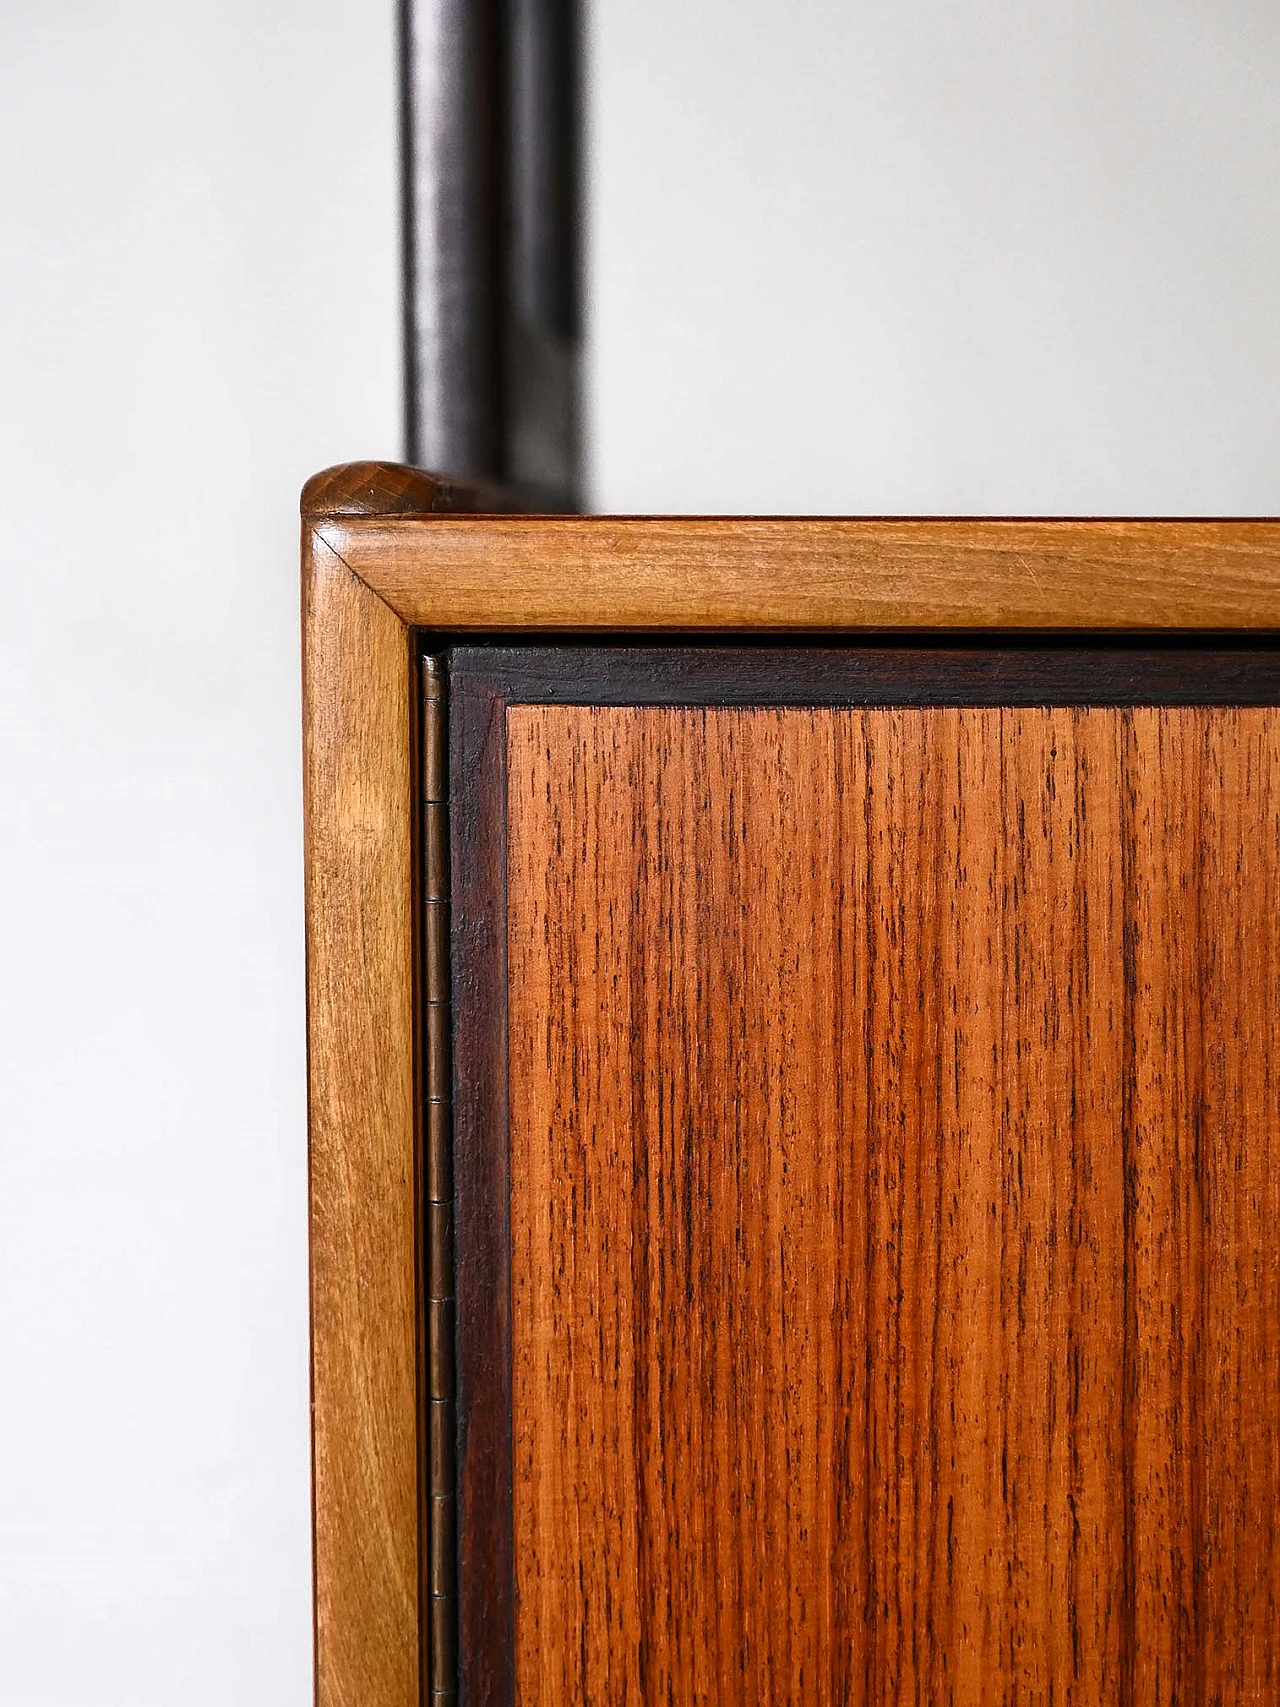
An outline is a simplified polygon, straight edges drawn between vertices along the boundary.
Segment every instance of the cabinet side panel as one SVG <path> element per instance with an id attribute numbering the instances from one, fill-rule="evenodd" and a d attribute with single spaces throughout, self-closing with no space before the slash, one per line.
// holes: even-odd
<path id="1" fill-rule="evenodd" d="M 1277 1119 L 1277 713 L 1213 709 L 661 709 L 511 706 L 507 726 L 511 1307 L 516 1697 L 523 1707 L 558 1702 L 1124 1701 L 1135 1707 L 1187 1698 L 1193 1683 L 1171 1646 L 1188 1629 L 1212 1699 L 1250 1701 L 1275 1682 L 1280 1321 L 1271 1158 Z M 1168 1031 L 1175 1024 L 1197 1061 L 1194 1095 Z M 1199 1569 L 1179 1572 L 1173 1555 L 1198 1547 Z"/>
<path id="2" fill-rule="evenodd" d="M 304 613 L 307 936 L 313 1424 L 317 1697 L 320 1707 L 420 1707 L 419 1420 L 415 1253 L 414 923 L 411 820 L 416 794 L 411 758 L 410 653 L 404 625 L 319 542 L 307 566 Z"/>

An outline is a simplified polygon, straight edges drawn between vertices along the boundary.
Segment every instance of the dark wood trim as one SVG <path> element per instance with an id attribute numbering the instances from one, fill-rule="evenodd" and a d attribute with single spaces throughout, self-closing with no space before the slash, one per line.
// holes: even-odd
<path id="1" fill-rule="evenodd" d="M 943 706 L 1020 705 L 1263 705 L 1280 703 L 1280 645 L 1018 645 L 982 643 L 928 646 L 851 643 L 818 648 L 806 646 L 463 646 L 452 649 L 451 669 L 507 702 L 621 705 L 896 705 Z"/>
<path id="2" fill-rule="evenodd" d="M 452 993 L 454 1020 L 454 1226 L 458 1512 L 457 1603 L 459 1699 L 486 1707 L 512 1702 L 514 1689 L 514 1577 L 513 1573 L 508 1130 L 506 1031 L 506 803 L 505 702 L 473 674 L 451 670 L 448 683 L 452 868 Z"/>
<path id="3" fill-rule="evenodd" d="M 451 855 L 453 863 L 453 954 L 458 1531 L 458 1666 L 460 1702 L 477 1707 L 513 1707 L 515 1615 L 513 1520 L 509 1126 L 507 1063 L 506 708 L 513 704 L 748 706 L 1280 705 L 1280 645 L 988 645 L 856 645 L 823 648 L 731 645 L 686 647 L 563 645 L 549 647 L 456 645 L 449 652 Z"/>

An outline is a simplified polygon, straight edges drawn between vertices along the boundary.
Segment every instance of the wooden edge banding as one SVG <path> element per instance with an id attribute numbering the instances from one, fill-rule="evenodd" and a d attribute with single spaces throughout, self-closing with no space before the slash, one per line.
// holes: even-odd
<path id="1" fill-rule="evenodd" d="M 412 843 L 411 656 L 402 622 L 320 541 L 304 529 L 304 739 L 316 1681 L 318 1707 L 420 1707 L 420 1466 L 417 1333 L 413 857 Z"/>
<path id="2" fill-rule="evenodd" d="M 1280 631 L 1280 523 L 1268 521 L 965 521 L 795 518 L 527 517 L 489 515 L 398 519 L 332 517 L 316 525 L 333 548 L 410 625 L 472 632 L 519 629 L 658 632 L 1025 631 Z"/>
<path id="3" fill-rule="evenodd" d="M 481 672 L 458 672 L 451 661 L 449 680 L 450 813 L 454 1059 L 454 1289 L 456 1302 L 457 1508 L 458 1519 L 457 1646 L 460 1697 L 478 1707 L 511 1707 L 514 1700 L 514 1563 L 512 1527 L 511 1328 L 506 1013 L 506 704 Z"/>
<path id="4" fill-rule="evenodd" d="M 453 513 L 508 512 L 517 507 L 513 498 L 500 487 L 480 482 L 467 482 L 433 474 L 411 466 L 387 462 L 367 461 L 334 465 L 313 475 L 302 488 L 299 511 L 304 519 L 313 522 L 326 518 L 427 516 Z"/>

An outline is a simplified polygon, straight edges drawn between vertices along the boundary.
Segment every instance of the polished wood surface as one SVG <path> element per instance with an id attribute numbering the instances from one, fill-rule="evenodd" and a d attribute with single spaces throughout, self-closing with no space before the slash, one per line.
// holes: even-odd
<path id="1" fill-rule="evenodd" d="M 933 636 L 950 613 L 960 627 L 1277 629 L 1276 526 L 1268 523 L 879 523 L 551 520 L 518 524 L 486 514 L 451 519 L 441 509 L 505 505 L 430 478 L 430 514 L 421 472 L 369 464 L 328 471 L 307 491 L 303 528 L 315 1487 L 317 1684 L 320 1707 L 360 1700 L 364 1707 L 417 1707 L 427 1660 L 420 1596 L 423 1469 L 420 1447 L 421 1315 L 414 1282 L 423 1242 L 416 1216 L 412 965 L 418 950 L 412 892 L 415 803 L 410 659 L 419 622 L 444 636 L 517 629 L 663 631 L 698 627 L 710 638 L 898 627 Z M 470 1409 L 460 1434 L 459 1493 L 471 1499 L 458 1550 L 467 1623 L 459 1626 L 463 1680 L 471 1666 L 471 1700 L 509 1701 L 512 1588 L 509 1294 L 492 1282 L 504 1274 L 506 1146 L 506 1036 L 491 1022 L 458 1118 L 462 1188 L 473 1194 L 458 1234 L 459 1344 Z M 471 909 L 454 961 L 502 1009 L 506 970 L 493 935 L 504 855 L 501 838 L 483 830 L 463 844 L 481 857 L 453 875 Z M 1205 1511 L 1205 1460 L 1182 1492 L 1134 1429 L 1125 1486 L 1168 1490 L 1172 1511 Z M 1227 1387 L 1233 1365 L 1204 1363 L 1188 1352 L 1166 1408 L 1188 1427 L 1202 1414 L 1184 1395 L 1209 1379 Z M 1134 1312 L 1142 1299 L 1170 1345 L 1186 1325 L 1165 1294 L 1140 1289 L 1131 1273 Z M 1253 1457 L 1270 1424 L 1237 1438 L 1252 1500 L 1270 1459 Z M 479 696 L 467 715 L 492 738 L 501 707 Z M 485 766 L 475 800 L 502 801 L 502 767 Z M 1137 1588 L 1122 1604 L 1126 1630 L 1139 1631 L 1146 1615 Z M 1247 1303 L 1243 1358 L 1268 1320 Z M 1248 1301 L 1267 1276 L 1242 1267 L 1235 1285 Z M 1250 1594 L 1262 1606 L 1272 1578 L 1256 1561 Z M 1191 1550 L 1176 1571 L 1203 1579 L 1205 1552 Z M 1181 1219 L 1190 1212 L 1169 1181 L 1157 1182 Z M 1206 1534 L 1223 1547 L 1222 1510 L 1215 1504 Z M 1227 1292 L 1209 1287 L 1207 1309 L 1223 1313 Z M 1164 1672 L 1199 1642 L 1196 1625 Z M 1196 1187 L 1221 1216 L 1222 1190 Z M 1220 652 L 1210 635 L 1190 633 L 1188 643 Z"/>
<path id="2" fill-rule="evenodd" d="M 419 1395 L 414 961 L 416 952 L 411 827 L 415 782 L 411 748 L 411 653 L 402 623 L 312 535 L 303 581 L 310 1225 L 316 1664 L 317 1702 L 326 1707 L 420 1707 Z"/>
<path id="3" fill-rule="evenodd" d="M 382 462 L 360 462 L 335 465 L 319 472 L 306 481 L 300 497 L 300 513 L 307 522 L 358 517 L 399 517 L 482 511 L 506 511 L 512 507 L 510 496 L 501 487 L 434 475 L 414 466 Z"/>
<path id="4" fill-rule="evenodd" d="M 338 465 L 314 475 L 301 494 L 313 1495 L 316 1698 L 319 1707 L 420 1707 L 424 1680 L 453 1669 L 452 1626 L 442 1627 L 433 1652 L 427 1609 L 435 1609 L 428 1572 L 424 1286 L 425 1250 L 420 1112 L 424 1090 L 417 1041 L 422 1004 L 415 837 L 418 806 L 416 646 L 404 622 L 319 535 L 317 523 L 337 517 L 406 517 L 508 506 L 509 494 L 397 464 L 367 462 Z"/>
<path id="5" fill-rule="evenodd" d="M 1280 630 L 1280 523 L 1261 521 L 958 521 L 795 518 L 521 517 L 487 515 L 393 519 L 339 517 L 316 522 L 323 539 L 408 623 L 439 630 L 832 631 L 1059 630 Z"/>
<path id="6" fill-rule="evenodd" d="M 1280 1699 L 1280 1047 L 1280 712 L 1256 709 L 654 709 L 512 705 L 506 710 L 511 1300 L 516 1699 L 520 1702 L 1119 1702 L 1135 1707 Z"/>
<path id="7" fill-rule="evenodd" d="M 1134 898 L 1126 919 L 1125 966 L 1128 1025 L 1126 1161 L 1131 1237 L 1127 1250 L 1126 1483 L 1133 1566 L 1125 1613 L 1132 1626 L 1126 1685 L 1135 1703 L 1280 1701 L 1280 878 L 1280 712 L 1181 718 L 1135 717 L 1125 733 L 1125 775 L 1152 777 L 1154 786 L 1131 789 L 1126 803 L 1125 886 Z"/>

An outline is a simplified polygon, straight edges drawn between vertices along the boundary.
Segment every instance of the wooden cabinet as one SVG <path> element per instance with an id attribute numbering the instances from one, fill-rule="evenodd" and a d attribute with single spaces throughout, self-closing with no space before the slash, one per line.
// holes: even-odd
<path id="1" fill-rule="evenodd" d="M 1280 1698 L 1280 652 L 1280 527 L 1258 523 L 956 523 L 570 519 L 432 514 L 440 488 L 402 471 L 360 467 L 322 477 L 304 498 L 318 1692 L 323 1707 L 604 1703 L 1264 1703 Z"/>

